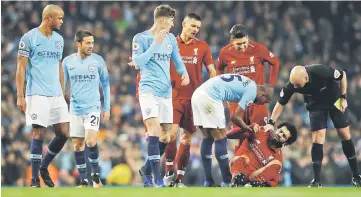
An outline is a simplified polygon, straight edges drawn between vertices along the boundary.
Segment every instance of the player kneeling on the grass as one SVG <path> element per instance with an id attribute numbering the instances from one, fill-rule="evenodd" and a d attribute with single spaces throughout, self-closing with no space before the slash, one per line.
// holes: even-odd
<path id="1" fill-rule="evenodd" d="M 201 146 L 201 154 L 206 180 L 203 186 L 211 187 L 215 184 L 211 174 L 212 160 L 212 145 L 215 140 L 215 154 L 221 170 L 222 178 L 222 186 L 230 186 L 231 180 L 231 175 L 229 170 L 228 161 L 226 130 L 226 122 L 223 103 L 224 101 L 235 102 L 239 105 L 231 119 L 237 126 L 249 131 L 253 130 L 246 125 L 242 119 L 242 116 L 247 106 L 252 103 L 261 104 L 267 103 L 271 98 L 272 91 L 270 86 L 266 85 L 263 86 L 259 85 L 257 86 L 255 82 L 244 76 L 236 74 L 223 74 L 212 78 L 203 83 L 193 94 L 191 101 L 193 113 L 194 123 L 197 126 L 202 129 L 203 139 Z"/>
<path id="2" fill-rule="evenodd" d="M 244 185 L 255 187 L 276 187 L 278 184 L 283 161 L 281 148 L 287 145 L 289 145 L 295 142 L 297 138 L 297 131 L 294 125 L 287 123 L 283 123 L 278 126 L 278 129 L 272 132 L 266 132 L 263 128 L 256 125 L 253 126 L 253 131 L 247 131 L 237 128 L 233 129 L 227 133 L 227 138 L 232 139 L 245 139 L 236 153 L 235 157 L 230 161 L 230 168 L 232 175 L 232 186 L 239 187 L 246 186 Z"/>
<path id="3" fill-rule="evenodd" d="M 66 57 L 63 62 L 63 67 L 65 79 L 65 84 L 69 78 L 70 84 L 71 104 L 70 137 L 72 137 L 76 165 L 79 171 L 80 177 L 79 187 L 87 187 L 88 185 L 86 165 L 85 148 L 85 143 L 87 146 L 87 153 L 88 159 L 91 164 L 91 174 L 94 187 L 101 187 L 102 185 L 99 176 L 99 168 L 98 164 L 99 160 L 99 152 L 97 144 L 97 137 L 100 120 L 100 114 L 104 122 L 108 121 L 110 114 L 110 96 L 109 75 L 103 58 L 100 56 L 92 52 L 94 45 L 94 38 L 91 32 L 82 30 L 79 30 L 75 36 L 75 40 L 78 52 Z M 100 82 L 102 86 L 104 98 L 104 106 L 102 112 L 100 111 L 101 105 L 99 87 Z"/>

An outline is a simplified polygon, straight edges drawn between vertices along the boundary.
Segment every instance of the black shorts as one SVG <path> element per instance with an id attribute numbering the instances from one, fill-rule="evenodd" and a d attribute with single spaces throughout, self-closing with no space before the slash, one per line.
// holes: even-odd
<path id="1" fill-rule="evenodd" d="M 344 128 L 350 125 L 350 120 L 348 114 L 348 109 L 343 113 L 337 109 L 333 109 L 331 110 L 313 111 L 309 112 L 309 115 L 311 127 L 311 131 L 316 131 L 327 128 L 327 126 L 328 114 L 329 114 L 332 121 L 335 127 L 335 128 L 339 129 L 340 128 Z"/>

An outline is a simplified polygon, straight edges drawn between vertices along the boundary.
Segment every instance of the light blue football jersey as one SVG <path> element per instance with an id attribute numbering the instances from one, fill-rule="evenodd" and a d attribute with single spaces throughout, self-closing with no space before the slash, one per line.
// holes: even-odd
<path id="1" fill-rule="evenodd" d="M 149 29 L 141 33 L 136 34 L 133 39 L 132 48 L 132 58 L 137 68 L 139 68 L 140 72 L 139 93 L 149 93 L 155 96 L 166 98 L 171 98 L 172 88 L 170 80 L 170 60 L 172 59 L 175 65 L 177 71 L 180 76 L 187 75 L 187 71 L 180 54 L 177 42 L 175 37 L 172 33 L 168 33 L 162 44 L 158 44 L 154 41 L 154 37 Z"/>
<path id="2" fill-rule="evenodd" d="M 59 79 L 59 64 L 62 58 L 63 50 L 64 43 L 63 38 L 58 32 L 53 31 L 51 36 L 49 38 L 45 36 L 40 32 L 38 28 L 35 28 L 24 34 L 20 41 L 19 45 L 18 56 L 28 57 L 29 61 L 26 70 L 26 96 L 34 95 L 49 96 L 61 96 L 62 92 L 61 85 Z"/>
<path id="3" fill-rule="evenodd" d="M 100 56 L 94 53 L 84 59 L 81 58 L 75 53 L 66 57 L 65 57 L 62 64 L 64 72 L 64 86 L 69 79 L 70 87 L 70 92 L 71 96 L 70 105 L 71 113 L 77 115 L 84 115 L 88 114 L 92 112 L 98 112 L 101 110 L 101 106 L 99 86 L 101 85 L 103 90 L 104 102 L 103 111 L 110 111 L 110 94 L 109 75 L 105 63 L 104 59 Z"/>
<path id="4" fill-rule="evenodd" d="M 241 75 L 235 74 L 224 74 L 222 75 L 216 76 L 208 80 L 199 87 L 208 93 L 214 100 L 221 101 L 225 101 L 238 103 L 241 108 L 245 110 L 247 106 L 255 100 L 257 95 L 257 84 L 253 81 L 247 77 Z"/>

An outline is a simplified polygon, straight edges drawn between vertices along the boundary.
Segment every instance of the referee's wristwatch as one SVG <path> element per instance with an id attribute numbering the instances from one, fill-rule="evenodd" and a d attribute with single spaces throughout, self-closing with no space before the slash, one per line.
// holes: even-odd
<path id="1" fill-rule="evenodd" d="M 340 98 L 347 99 L 347 95 L 346 94 L 342 94 L 340 97 Z"/>
<path id="2" fill-rule="evenodd" d="M 275 125 L 275 121 L 271 119 L 269 119 L 267 123 L 267 124 L 271 124 L 273 127 Z"/>

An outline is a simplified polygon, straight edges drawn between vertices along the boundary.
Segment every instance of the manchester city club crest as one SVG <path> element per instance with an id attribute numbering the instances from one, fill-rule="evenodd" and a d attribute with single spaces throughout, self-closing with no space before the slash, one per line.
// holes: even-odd
<path id="1" fill-rule="evenodd" d="M 59 42 L 58 40 L 55 44 L 55 45 L 57 49 L 61 49 L 62 47 L 60 40 Z"/>
<path id="2" fill-rule="evenodd" d="M 167 44 L 167 49 L 170 50 L 171 50 L 172 46 L 171 44 Z"/>
<path id="3" fill-rule="evenodd" d="M 88 69 L 90 72 L 94 72 L 96 68 L 94 65 L 90 65 L 88 68 Z"/>

